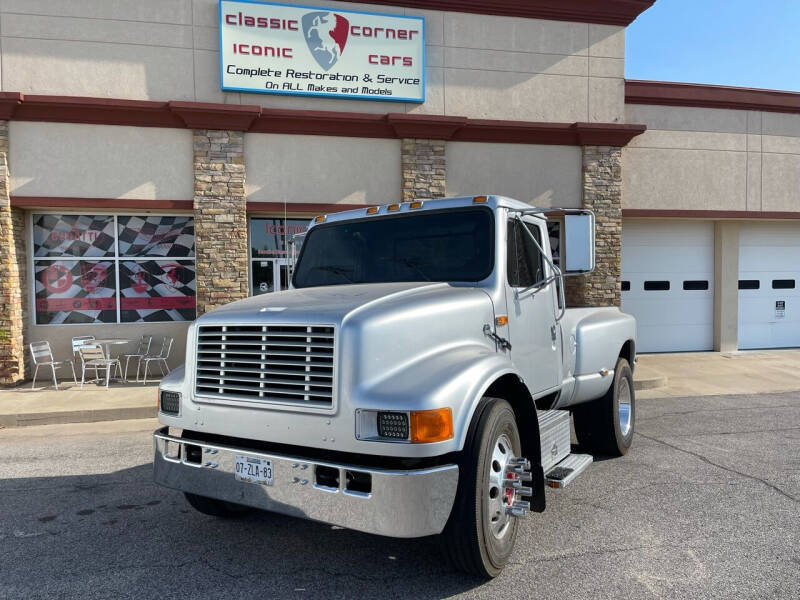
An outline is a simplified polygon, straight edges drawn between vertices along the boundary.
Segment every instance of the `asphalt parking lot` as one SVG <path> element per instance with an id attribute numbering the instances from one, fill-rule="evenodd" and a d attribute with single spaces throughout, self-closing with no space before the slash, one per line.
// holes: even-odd
<path id="1" fill-rule="evenodd" d="M 598 461 L 568 490 L 548 492 L 548 511 L 525 521 L 513 564 L 496 580 L 488 583 L 454 572 L 440 558 L 434 540 L 389 540 L 262 512 L 238 521 L 221 521 L 193 512 L 179 493 L 153 486 L 150 469 L 152 420 L 7 429 L 0 432 L 0 598 L 535 598 L 799 598 L 800 586 L 800 393 L 772 395 L 653 399 L 639 401 L 634 449 L 623 459 Z"/>

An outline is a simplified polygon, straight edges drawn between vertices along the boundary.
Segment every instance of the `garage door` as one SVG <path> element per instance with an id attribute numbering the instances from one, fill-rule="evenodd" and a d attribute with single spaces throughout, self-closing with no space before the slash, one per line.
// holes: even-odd
<path id="1" fill-rule="evenodd" d="M 714 231 L 712 222 L 692 221 L 627 221 L 623 221 L 622 263 L 622 310 L 636 317 L 638 334 L 637 350 L 642 352 L 703 351 L 713 348 Z"/>
<path id="2" fill-rule="evenodd" d="M 800 223 L 763 223 L 743 224 L 740 229 L 739 284 L 739 348 L 744 349 L 800 347 Z"/>

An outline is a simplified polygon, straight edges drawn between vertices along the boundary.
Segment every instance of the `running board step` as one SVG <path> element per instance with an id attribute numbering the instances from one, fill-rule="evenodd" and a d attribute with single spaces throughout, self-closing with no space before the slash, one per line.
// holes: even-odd
<path id="1" fill-rule="evenodd" d="M 545 480 L 547 485 L 552 488 L 563 488 L 568 485 L 588 468 L 593 463 L 593 456 L 585 454 L 570 454 L 563 460 L 554 467 L 545 473 Z"/>

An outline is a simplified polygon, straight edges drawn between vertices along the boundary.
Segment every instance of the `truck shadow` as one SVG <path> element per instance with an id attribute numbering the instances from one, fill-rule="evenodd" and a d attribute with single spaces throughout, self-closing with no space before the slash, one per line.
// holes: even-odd
<path id="1" fill-rule="evenodd" d="M 234 587 L 236 598 L 287 597 L 312 593 L 326 597 L 396 597 L 439 598 L 469 591 L 486 582 L 454 570 L 441 555 L 435 538 L 404 540 L 374 536 L 293 517 L 258 511 L 236 519 L 217 519 L 193 511 L 181 493 L 154 485 L 151 464 L 143 465 L 106 474 L 0 480 L 0 492 L 5 508 L 0 520 L 0 544 L 10 546 L 12 555 L 19 558 L 4 564 L 0 593 L 5 585 L 25 597 L 36 593 L 25 565 L 45 563 L 61 597 L 82 597 L 89 589 L 99 597 L 128 596 L 139 584 L 163 597 L 221 598 L 230 595 Z"/>

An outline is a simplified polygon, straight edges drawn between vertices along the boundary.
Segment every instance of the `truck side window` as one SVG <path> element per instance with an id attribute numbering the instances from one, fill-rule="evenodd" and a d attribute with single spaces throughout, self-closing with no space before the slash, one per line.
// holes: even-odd
<path id="1" fill-rule="evenodd" d="M 516 219 L 511 219 L 508 223 L 508 278 L 510 286 L 526 288 L 544 280 L 544 262 L 539 250 Z M 537 242 L 541 245 L 541 233 L 539 228 L 529 224 L 528 228 L 534 236 Z"/>

